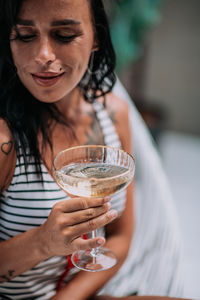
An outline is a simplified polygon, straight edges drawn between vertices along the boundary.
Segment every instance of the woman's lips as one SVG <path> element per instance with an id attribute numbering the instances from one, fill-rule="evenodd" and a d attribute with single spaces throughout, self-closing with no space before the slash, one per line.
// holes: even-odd
<path id="1" fill-rule="evenodd" d="M 37 73 L 31 74 L 33 78 L 36 83 L 37 84 L 44 87 L 48 87 L 53 85 L 59 81 L 63 75 L 64 73 L 45 72 L 41 73 Z"/>

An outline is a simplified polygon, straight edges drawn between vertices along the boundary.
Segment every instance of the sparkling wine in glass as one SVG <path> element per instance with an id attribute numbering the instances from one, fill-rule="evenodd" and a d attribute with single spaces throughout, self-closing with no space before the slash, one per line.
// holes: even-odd
<path id="1" fill-rule="evenodd" d="M 61 188 L 71 195 L 83 197 L 104 197 L 118 192 L 126 188 L 133 178 L 135 169 L 134 157 L 123 150 L 107 146 L 89 145 L 69 148 L 61 152 L 55 157 L 53 166 L 54 168 L 55 179 Z M 82 270 L 90 271 L 92 272 L 105 270 L 114 266 L 117 262 L 117 258 L 114 252 L 104 247 L 100 247 L 90 250 L 80 250 L 73 253 L 72 260 L 75 266 Z M 96 237 L 96 231 L 92 231 L 92 237 Z"/>

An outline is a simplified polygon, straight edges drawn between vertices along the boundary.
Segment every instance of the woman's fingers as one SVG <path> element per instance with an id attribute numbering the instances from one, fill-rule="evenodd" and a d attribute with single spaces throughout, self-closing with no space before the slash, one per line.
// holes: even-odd
<path id="1" fill-rule="evenodd" d="M 72 212 L 88 209 L 89 208 L 101 206 L 106 203 L 110 201 L 110 197 L 100 198 L 92 198 L 74 197 L 76 198 L 71 198 L 67 200 L 63 201 L 59 201 L 59 202 L 55 204 L 54 208 L 63 212 L 69 213 Z"/>
<path id="2" fill-rule="evenodd" d="M 75 251 L 80 250 L 86 250 L 94 248 L 101 246 L 105 243 L 105 238 L 101 237 L 96 237 L 96 238 L 84 240 L 85 239 L 79 238 L 75 239 L 72 243 L 75 250 Z"/>
<path id="3" fill-rule="evenodd" d="M 66 216 L 66 224 L 64 224 L 69 226 L 85 222 L 89 220 L 97 217 L 105 213 L 110 209 L 111 205 L 110 203 L 106 203 L 101 206 L 89 208 L 87 209 L 69 213 L 65 214 Z"/>
<path id="4" fill-rule="evenodd" d="M 114 220 L 117 216 L 117 211 L 115 210 L 111 210 L 106 213 L 102 215 L 95 218 L 89 220 L 85 222 L 71 226 L 71 231 L 73 236 L 78 237 L 83 234 L 85 234 L 97 229 L 104 226 Z M 67 230 L 69 229 L 67 228 L 66 228 Z"/>
<path id="5" fill-rule="evenodd" d="M 53 207 L 49 216 L 45 223 L 40 228 L 40 240 L 45 242 L 45 247 L 44 251 L 46 256 L 49 257 L 57 255 L 66 255 L 72 253 L 77 247 L 86 249 L 99 246 L 98 241 L 104 242 L 104 238 L 99 237 L 97 238 L 91 239 L 86 243 L 80 240 L 80 236 L 87 233 L 104 226 L 109 223 L 117 217 L 117 212 L 114 210 L 109 211 L 110 206 L 109 202 L 109 198 L 96 198 L 92 199 L 86 198 L 73 198 L 65 201 L 59 202 Z"/>

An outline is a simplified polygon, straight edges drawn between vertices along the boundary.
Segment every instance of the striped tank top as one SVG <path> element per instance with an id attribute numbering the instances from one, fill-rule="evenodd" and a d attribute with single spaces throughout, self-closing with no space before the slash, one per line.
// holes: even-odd
<path id="1" fill-rule="evenodd" d="M 43 183 L 40 180 L 34 166 L 33 160 L 30 157 L 30 162 L 28 166 L 28 183 L 26 177 L 23 156 L 19 153 L 17 158 L 15 172 L 11 183 L 8 189 L 1 195 L 0 208 L 0 241 L 6 240 L 35 227 L 39 226 L 45 222 L 54 204 L 61 200 L 69 199 L 67 195 L 56 183 L 48 172 L 45 166 L 41 164 Z M 30 270 L 22 274 L 7 282 L 0 283 L 0 299 L 37 299 L 42 300 L 49 299 L 55 294 L 55 290 L 57 283 L 67 264 L 66 257 L 55 256 L 42 262 Z M 102 104 L 95 102 L 93 106 L 104 136 L 104 141 L 106 145 L 120 148 L 121 146 L 119 139 L 112 122 Z M 126 197 L 126 191 L 124 190 L 111 197 L 112 208 L 116 209 L 119 214 L 123 211 Z M 66 279 L 66 283 L 70 279 L 73 274 L 79 271 L 75 268 L 70 271 Z"/>

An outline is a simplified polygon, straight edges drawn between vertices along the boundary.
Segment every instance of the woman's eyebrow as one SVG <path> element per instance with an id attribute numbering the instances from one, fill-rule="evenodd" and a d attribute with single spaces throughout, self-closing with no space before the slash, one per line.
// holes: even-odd
<path id="1" fill-rule="evenodd" d="M 80 25 L 81 23 L 82 22 L 72 19 L 64 19 L 60 20 L 56 20 L 51 22 L 51 26 L 55 26 L 72 25 Z M 16 24 L 18 25 L 29 26 L 33 26 L 35 25 L 34 21 L 26 19 L 17 19 L 17 20 Z"/>
<path id="2" fill-rule="evenodd" d="M 55 26 L 70 25 L 79 25 L 82 23 L 78 21 L 73 19 L 64 19 L 62 20 L 56 20 L 51 23 L 51 26 Z"/>
<path id="3" fill-rule="evenodd" d="M 34 26 L 34 22 L 32 20 L 22 19 L 17 19 L 17 20 L 16 24 L 19 25 L 30 26 Z"/>

